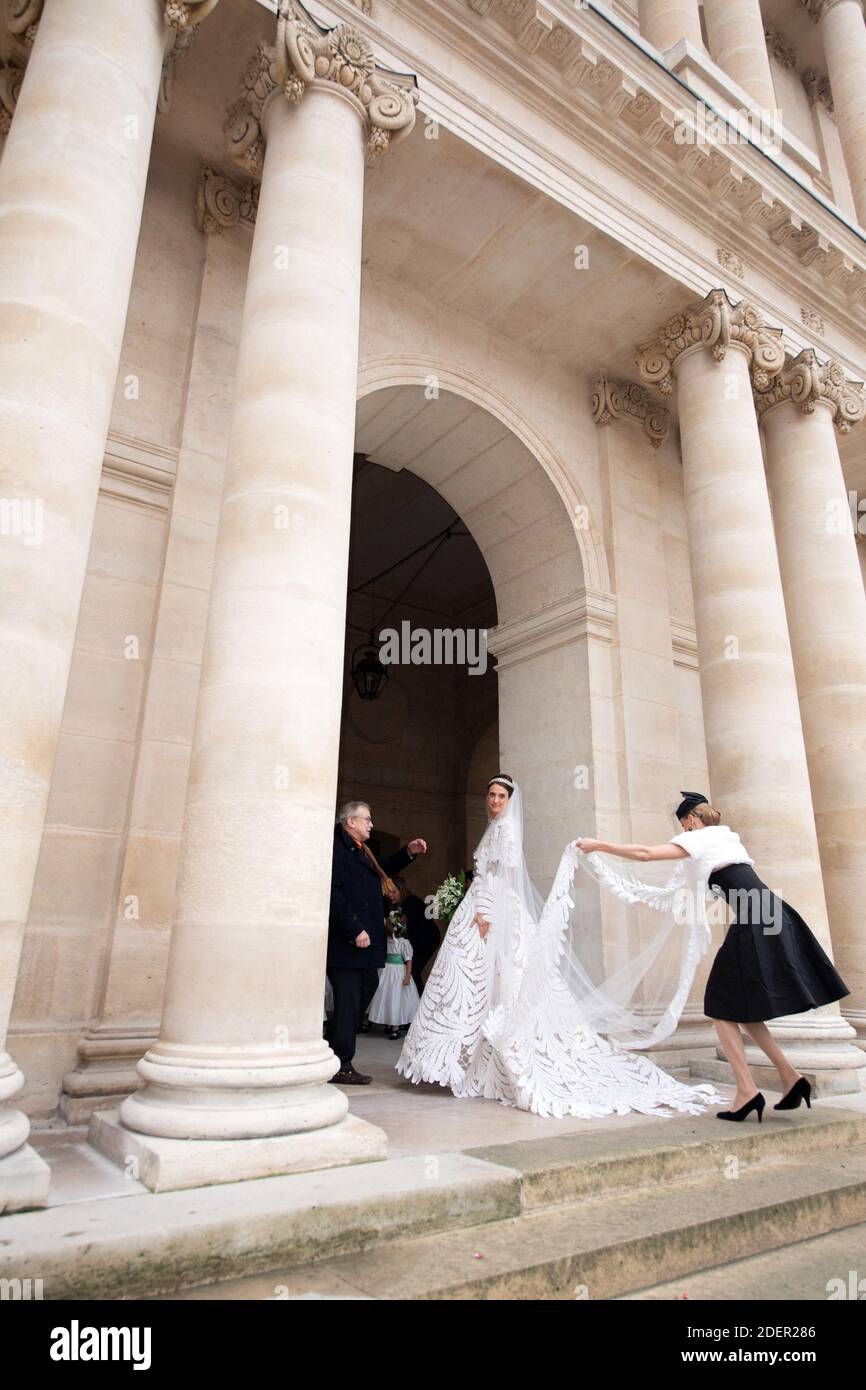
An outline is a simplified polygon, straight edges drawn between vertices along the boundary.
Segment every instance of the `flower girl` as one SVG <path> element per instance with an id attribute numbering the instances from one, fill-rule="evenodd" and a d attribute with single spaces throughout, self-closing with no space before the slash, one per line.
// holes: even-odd
<path id="1" fill-rule="evenodd" d="M 419 1007 L 420 997 L 412 976 L 413 948 L 406 934 L 406 924 L 404 915 L 398 909 L 391 912 L 386 922 L 387 936 L 385 966 L 379 970 L 379 986 L 370 1004 L 367 1017 L 370 1023 L 382 1024 L 388 1029 L 387 1037 L 396 1041 L 401 1035 L 401 1030 L 410 1024 Z"/>

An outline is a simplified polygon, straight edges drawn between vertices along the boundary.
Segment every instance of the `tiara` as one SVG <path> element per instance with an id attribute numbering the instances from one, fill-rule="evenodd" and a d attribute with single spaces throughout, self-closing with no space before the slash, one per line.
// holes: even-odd
<path id="1" fill-rule="evenodd" d="M 497 784 L 504 785 L 514 791 L 514 782 L 509 776 L 505 775 L 493 777 L 488 783 L 488 790 L 492 785 Z"/>

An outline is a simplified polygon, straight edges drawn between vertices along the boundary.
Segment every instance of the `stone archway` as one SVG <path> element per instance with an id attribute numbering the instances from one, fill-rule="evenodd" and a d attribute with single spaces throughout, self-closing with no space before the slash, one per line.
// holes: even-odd
<path id="1" fill-rule="evenodd" d="M 490 386 L 431 362 L 381 359 L 361 365 L 355 447 L 373 461 L 395 470 L 409 469 L 438 491 L 461 518 L 480 548 L 494 587 L 499 625 L 489 633 L 489 648 L 498 661 L 501 759 L 524 786 L 527 806 L 527 856 L 540 887 L 548 884 L 565 841 L 581 827 L 596 824 L 593 779 L 588 773 L 594 762 L 591 667 L 600 654 L 591 650 L 600 613 L 608 622 L 602 645 L 609 639 L 610 607 L 605 553 L 584 503 L 561 460 Z"/>

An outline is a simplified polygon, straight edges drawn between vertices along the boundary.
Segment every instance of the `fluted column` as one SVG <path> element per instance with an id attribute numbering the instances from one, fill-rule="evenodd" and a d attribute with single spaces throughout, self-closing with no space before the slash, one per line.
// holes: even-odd
<path id="1" fill-rule="evenodd" d="M 777 105 L 759 0 L 704 0 L 704 10 L 709 51 L 715 62 L 752 97 L 757 106 L 765 111 L 774 111 Z"/>
<path id="2" fill-rule="evenodd" d="M 839 363 L 821 363 L 810 349 L 788 364 L 769 391 L 755 394 L 765 436 L 767 470 L 805 742 L 835 960 L 852 993 L 841 1006 L 866 1033 L 866 636 L 866 601 L 835 429 L 847 430 L 866 415 L 866 395 L 861 384 L 848 382 Z"/>
<path id="3" fill-rule="evenodd" d="M 262 176 L 245 299 L 235 394 L 186 803 L 175 916 L 160 1039 L 138 1066 L 145 1088 L 122 1103 L 119 1120 L 93 1117 L 92 1140 L 116 1156 L 140 1154 L 143 1180 L 159 1189 L 384 1157 L 383 1132 L 348 1115 L 346 1094 L 327 1083 L 339 1064 L 322 1037 L 321 1023 L 339 737 L 358 352 L 365 147 L 380 153 L 415 122 L 412 95 L 378 78 L 368 40 L 350 25 L 322 33 L 308 24 L 282 20 L 275 49 L 261 44 L 227 128 L 231 147 L 248 171 Z"/>
<path id="4" fill-rule="evenodd" d="M 642 377 L 669 395 L 677 382 L 685 495 L 711 796 L 755 858 L 758 874 L 800 911 L 828 952 L 831 947 L 803 733 L 770 506 L 752 389 L 767 389 L 785 364 L 780 331 L 767 328 L 752 305 L 733 305 L 723 290 L 716 290 L 690 312 L 668 320 L 658 339 L 638 349 Z M 775 1021 L 774 1031 L 797 1045 L 793 1054 L 802 1069 L 833 1071 L 859 1067 L 863 1054 L 843 1041 L 854 1035 L 834 1006 L 807 1017 Z"/>
<path id="5" fill-rule="evenodd" d="M 803 0 L 813 19 L 819 23 L 836 117 L 854 202 L 860 225 L 866 227 L 866 24 L 861 0 Z"/>
<path id="6" fill-rule="evenodd" d="M 85 570 L 137 244 L 161 70 L 172 35 L 160 0 L 49 0 L 15 0 L 11 13 L 32 21 L 22 35 L 32 48 L 0 165 L 0 495 L 4 511 L 0 553 L 0 800 L 0 1048 L 6 1034 L 40 842 Z M 22 1146 L 28 1122 L 8 1108 L 0 1110 L 0 1156 Z M 5 1054 L 0 1054 L 0 1105 L 20 1088 L 23 1078 Z"/>
<path id="7" fill-rule="evenodd" d="M 684 38 L 699 49 L 704 49 L 698 0 L 638 0 L 640 34 L 661 52 L 671 48 Z"/>

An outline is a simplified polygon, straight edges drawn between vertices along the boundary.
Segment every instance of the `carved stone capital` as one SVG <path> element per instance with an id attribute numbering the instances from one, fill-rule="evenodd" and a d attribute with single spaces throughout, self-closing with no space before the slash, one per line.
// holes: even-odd
<path id="1" fill-rule="evenodd" d="M 369 153 L 381 157 L 391 145 L 410 134 L 414 126 L 418 89 L 389 79 L 377 65 L 369 38 L 355 26 L 344 23 L 324 30 L 293 0 L 279 17 L 276 45 L 260 43 L 244 77 L 244 90 L 240 99 L 230 108 L 224 128 L 229 156 L 252 177 L 262 176 L 265 142 L 262 120 L 264 105 L 273 92 L 280 88 L 292 105 L 301 101 L 311 81 L 328 82 L 356 96 L 367 114 Z"/>
<path id="2" fill-rule="evenodd" d="M 806 9 L 813 22 L 818 23 L 825 14 L 841 0 L 801 0 L 801 2 Z"/>
<path id="3" fill-rule="evenodd" d="M 734 306 L 724 289 L 711 291 L 702 302 L 684 313 L 671 317 L 654 340 L 638 347 L 636 361 L 643 381 L 658 388 L 665 397 L 673 393 L 673 367 L 682 352 L 699 344 L 709 349 L 717 362 L 723 361 L 730 344 L 739 344 L 749 352 L 752 380 L 756 389 L 766 389 L 784 365 L 785 359 L 781 329 L 768 328 L 755 306 L 743 300 Z"/>
<path id="4" fill-rule="evenodd" d="M 20 91 L 24 73 L 24 67 L 10 64 L 0 66 L 0 138 L 8 134 Z"/>
<path id="5" fill-rule="evenodd" d="M 779 31 L 773 25 L 767 25 L 764 32 L 768 50 L 770 57 L 789 70 L 793 70 L 796 66 L 796 54 L 793 48 Z"/>
<path id="6" fill-rule="evenodd" d="M 825 75 L 819 74 L 815 68 L 809 68 L 803 74 L 802 79 L 810 104 L 814 106 L 819 103 L 824 106 L 826 110 L 832 114 L 834 110 L 834 105 L 829 78 Z"/>
<path id="7" fill-rule="evenodd" d="M 164 60 L 158 102 L 158 111 L 163 114 L 169 110 L 173 93 L 177 60 L 191 47 L 199 25 L 215 8 L 219 0 L 163 0 L 165 26 L 170 32 L 170 40 Z"/>
<path id="8" fill-rule="evenodd" d="M 164 23 L 178 33 L 195 27 L 216 8 L 219 0 L 164 0 Z"/>
<path id="9" fill-rule="evenodd" d="M 253 228 L 258 206 L 259 184 L 251 180 L 238 184 L 216 169 L 206 164 L 202 168 L 200 180 L 197 188 L 195 206 L 195 221 L 200 231 L 207 235 L 217 235 L 241 223 Z"/>
<path id="10" fill-rule="evenodd" d="M 6 61 L 8 67 L 24 69 L 26 65 L 33 47 L 44 8 L 44 0 L 0 0 L 0 24 L 5 29 L 10 41 L 10 54 Z"/>
<path id="11" fill-rule="evenodd" d="M 652 398 L 647 388 L 636 383 L 613 380 L 602 374 L 594 387 L 591 399 L 591 406 L 595 423 L 599 426 L 608 425 L 618 420 L 627 419 L 642 425 L 652 447 L 658 449 L 668 437 L 670 416 L 667 408 Z"/>
<path id="12" fill-rule="evenodd" d="M 835 358 L 822 363 L 813 349 L 808 348 L 789 360 L 769 388 L 764 391 L 756 390 L 754 394 L 756 408 L 760 419 L 772 407 L 784 401 L 790 401 L 799 406 L 804 415 L 812 414 L 820 401 L 831 408 L 835 425 L 841 433 L 846 433 L 866 416 L 866 385 L 848 379 L 841 364 Z"/>

